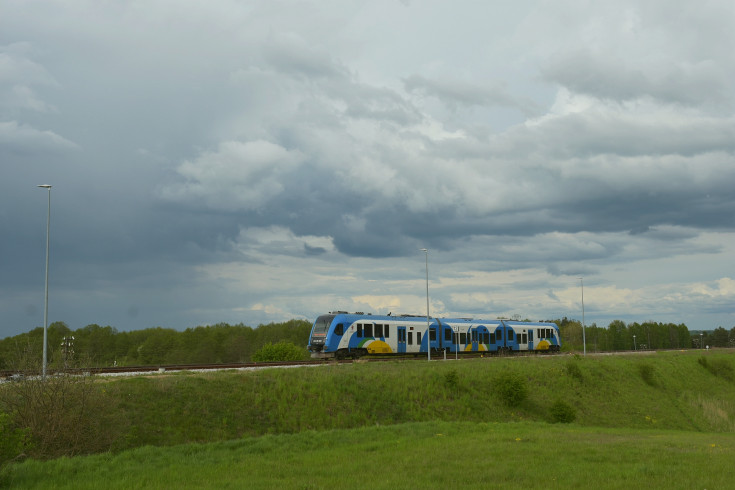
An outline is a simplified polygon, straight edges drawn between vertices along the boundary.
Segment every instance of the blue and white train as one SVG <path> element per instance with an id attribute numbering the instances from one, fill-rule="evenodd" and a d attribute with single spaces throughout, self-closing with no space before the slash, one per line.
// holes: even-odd
<path id="1" fill-rule="evenodd" d="M 406 354 L 427 354 L 427 349 L 431 349 L 432 353 L 449 353 L 480 352 L 499 353 L 523 351 L 558 352 L 562 346 L 558 326 L 554 323 L 499 320 L 484 320 L 464 318 L 429 318 L 412 315 L 391 316 L 337 311 L 319 316 L 314 323 L 310 335 L 308 348 L 312 358 L 356 358 L 367 355 Z"/>

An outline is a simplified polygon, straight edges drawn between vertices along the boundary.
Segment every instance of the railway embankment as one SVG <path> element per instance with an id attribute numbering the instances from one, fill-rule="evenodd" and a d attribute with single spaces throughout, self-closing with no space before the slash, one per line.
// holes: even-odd
<path id="1" fill-rule="evenodd" d="M 567 355 L 528 357 L 497 357 L 424 362 L 399 362 L 332 364 L 308 368 L 170 374 L 113 379 L 91 376 L 45 393 L 34 379 L 0 385 L 0 409 L 6 413 L 6 428 L 21 427 L 28 436 L 27 457 L 40 458 L 120 450 L 149 445 L 166 446 L 195 442 L 203 443 L 270 434 L 283 434 L 423 422 L 539 422 L 590 427 L 735 433 L 735 355 L 732 350 L 713 351 L 675 351 L 648 355 L 594 356 Z M 52 403 L 59 396 L 65 397 L 65 404 Z"/>

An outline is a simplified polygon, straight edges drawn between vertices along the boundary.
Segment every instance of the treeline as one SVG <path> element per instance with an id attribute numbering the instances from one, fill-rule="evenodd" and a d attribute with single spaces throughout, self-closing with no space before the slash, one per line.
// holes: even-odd
<path id="1" fill-rule="evenodd" d="M 551 321 L 559 325 L 564 351 L 582 351 L 585 343 L 587 351 L 598 352 L 628 350 L 682 349 L 689 348 L 700 348 L 704 346 L 717 347 L 735 347 L 735 326 L 730 330 L 720 327 L 712 331 L 700 331 L 690 332 L 685 324 L 662 323 L 658 322 L 626 323 L 620 320 L 614 320 L 606 328 L 599 327 L 595 324 L 584 326 L 584 338 L 581 321 L 564 318 Z"/>
<path id="2" fill-rule="evenodd" d="M 252 328 L 243 324 L 231 325 L 224 323 L 208 326 L 200 326 L 182 331 L 160 327 L 124 332 L 119 332 L 115 327 L 93 324 L 72 331 L 64 322 L 53 322 L 48 329 L 48 366 L 83 365 L 99 367 L 106 366 L 156 365 L 212 363 L 249 362 L 257 351 L 269 343 L 287 342 L 303 348 L 305 358 L 311 324 L 304 320 L 292 320 L 282 323 L 273 323 Z M 0 340 L 0 369 L 14 369 L 29 353 L 36 352 L 40 359 L 43 342 L 43 328 L 39 327 L 27 333 Z"/>

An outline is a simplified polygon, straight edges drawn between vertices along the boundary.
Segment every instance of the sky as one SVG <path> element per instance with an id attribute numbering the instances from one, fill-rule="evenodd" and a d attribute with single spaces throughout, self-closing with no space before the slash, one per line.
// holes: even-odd
<path id="1" fill-rule="evenodd" d="M 178 329 L 221 323 L 256 325 L 315 317 L 333 310 L 426 314 L 427 268 L 430 315 L 541 320 L 567 317 L 606 327 L 611 321 L 684 323 L 691 329 L 733 328 L 735 319 L 735 5 L 732 1 L 410 1 L 163 1 L 0 1 L 0 339 L 43 326 L 47 210 L 51 197 L 48 322 L 63 321 L 73 330 L 93 323 L 125 331 L 159 326 Z"/>

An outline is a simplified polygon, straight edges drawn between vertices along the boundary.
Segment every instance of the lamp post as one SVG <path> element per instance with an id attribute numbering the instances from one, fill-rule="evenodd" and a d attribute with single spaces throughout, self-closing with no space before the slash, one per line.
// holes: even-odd
<path id="1" fill-rule="evenodd" d="M 634 346 L 634 351 L 637 351 L 636 340 L 636 336 L 637 335 L 633 334 Z"/>
<path id="2" fill-rule="evenodd" d="M 50 221 L 51 199 L 51 190 L 52 186 L 47 184 L 46 184 L 36 186 L 38 187 L 48 189 L 47 229 L 45 273 L 45 291 L 44 314 L 43 347 L 42 374 L 42 379 L 45 380 L 47 369 L 47 338 L 48 316 L 48 288 L 49 266 Z"/>
<path id="3" fill-rule="evenodd" d="M 426 273 L 426 303 L 427 311 L 426 309 L 427 329 L 427 356 L 429 362 L 431 359 L 430 330 L 429 307 L 429 300 L 428 277 L 428 249 L 423 248 L 419 250 L 426 252 L 425 253 Z"/>
<path id="4" fill-rule="evenodd" d="M 583 320 L 582 324 L 583 330 L 583 355 L 587 356 L 586 355 L 586 348 L 585 327 L 585 321 L 584 300 L 584 294 L 583 277 L 580 277 L 581 284 L 582 304 L 582 308 Z"/>
<path id="5" fill-rule="evenodd" d="M 703 333 L 700 333 L 700 349 L 701 349 L 705 348 L 703 346 Z"/>

